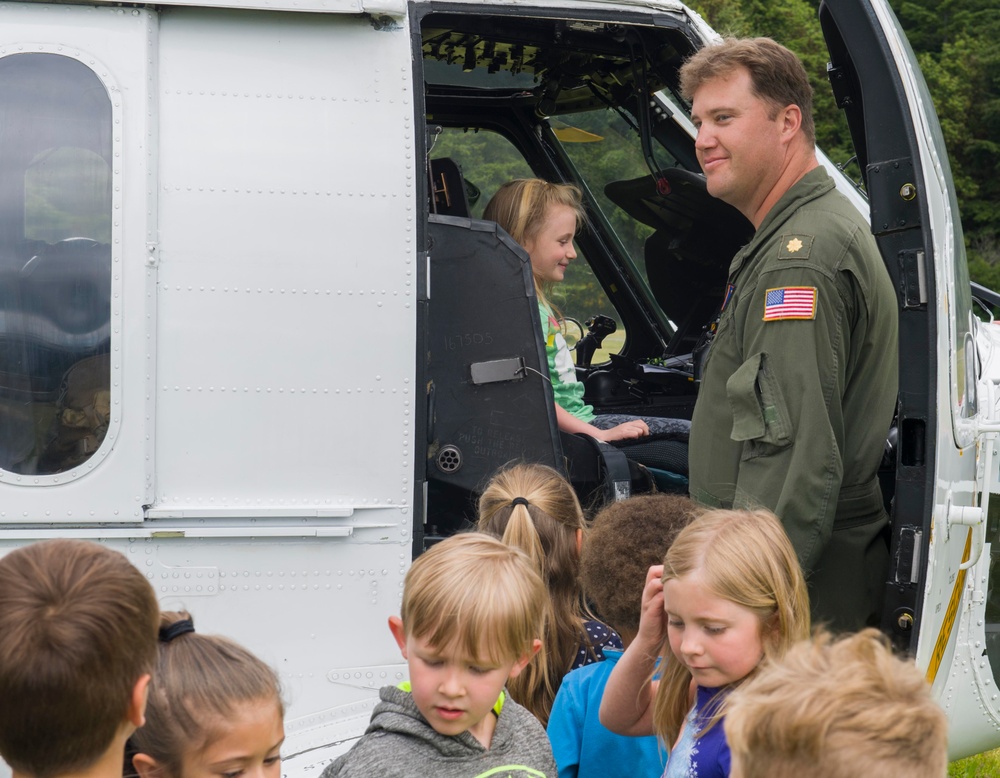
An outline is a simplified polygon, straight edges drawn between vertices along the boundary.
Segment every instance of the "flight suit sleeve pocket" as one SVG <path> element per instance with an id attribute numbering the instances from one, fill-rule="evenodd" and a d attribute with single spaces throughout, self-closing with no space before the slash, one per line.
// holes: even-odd
<path id="1" fill-rule="evenodd" d="M 727 394 L 733 417 L 732 440 L 751 443 L 745 451 L 744 457 L 762 455 L 791 444 L 791 436 L 788 421 L 788 412 L 781 389 L 776 379 L 769 371 L 766 353 L 761 352 L 750 357 L 734 372 L 727 382 Z"/>

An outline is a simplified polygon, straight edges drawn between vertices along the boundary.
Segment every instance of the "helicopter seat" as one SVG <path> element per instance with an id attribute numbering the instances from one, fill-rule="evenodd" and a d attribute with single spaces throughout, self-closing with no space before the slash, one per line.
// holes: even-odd
<path id="1" fill-rule="evenodd" d="M 530 261 L 525 251 L 494 222 L 432 214 L 429 218 L 430 292 L 428 304 L 427 376 L 428 440 L 426 473 L 429 482 L 478 494 L 498 469 L 515 460 L 549 465 L 574 480 L 574 473 L 586 475 L 585 483 L 578 479 L 578 493 L 589 494 L 595 484 L 606 499 L 617 499 L 631 494 L 632 471 L 624 455 L 605 443 L 568 441 L 574 452 L 564 451 L 563 440 L 575 437 L 559 435 Z M 585 467 L 577 456 L 588 456 L 590 464 Z M 639 484 L 646 476 L 636 472 Z M 568 453 L 575 465 L 567 464 Z"/>

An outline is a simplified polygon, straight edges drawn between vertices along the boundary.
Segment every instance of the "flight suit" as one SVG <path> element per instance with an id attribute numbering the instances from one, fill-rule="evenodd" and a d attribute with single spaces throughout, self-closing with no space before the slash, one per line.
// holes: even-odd
<path id="1" fill-rule="evenodd" d="M 731 264 L 726 299 L 705 363 L 690 437 L 690 486 L 692 497 L 705 504 L 726 507 L 767 507 L 779 516 L 796 550 L 808 582 L 814 618 L 836 629 L 854 629 L 877 621 L 888 562 L 887 521 L 876 475 L 897 399 L 897 297 L 868 225 L 821 166 L 807 174 L 785 193 Z"/>

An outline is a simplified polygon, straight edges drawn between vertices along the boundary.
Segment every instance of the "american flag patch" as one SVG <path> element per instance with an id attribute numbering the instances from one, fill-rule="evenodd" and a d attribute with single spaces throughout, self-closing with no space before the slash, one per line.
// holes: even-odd
<path id="1" fill-rule="evenodd" d="M 816 307 L 817 289 L 813 287 L 784 287 L 768 289 L 766 293 L 763 321 L 771 321 L 789 319 L 814 319 L 816 315 Z"/>

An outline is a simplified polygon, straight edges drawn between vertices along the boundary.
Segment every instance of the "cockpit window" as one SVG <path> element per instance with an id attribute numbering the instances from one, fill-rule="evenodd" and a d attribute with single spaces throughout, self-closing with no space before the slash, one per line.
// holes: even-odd
<path id="1" fill-rule="evenodd" d="M 498 133 L 485 130 L 476 131 L 465 128 L 442 128 L 430 153 L 432 159 L 448 158 L 457 163 L 464 179 L 469 207 L 469 215 L 480 219 L 486 205 L 502 184 L 513 179 L 530 177 L 534 175 L 523 155 L 508 140 Z M 565 281 L 551 292 L 553 301 L 561 314 L 563 333 L 572 349 L 584 333 L 584 322 L 592 316 L 600 314 L 616 319 L 620 318 L 595 277 L 586 259 L 585 253 L 577 242 L 578 260 L 571 263 L 566 273 Z M 625 330 L 619 323 L 619 329 L 604 341 L 602 348 L 596 352 L 594 359 L 597 363 L 607 361 L 609 353 L 619 353 L 625 341 Z"/>
<path id="2" fill-rule="evenodd" d="M 0 59 L 0 468 L 17 474 L 48 475 L 64 472 L 86 462 L 103 443 L 110 417 L 110 358 L 113 118 L 108 91 L 92 70 L 76 59 L 52 54 L 22 53 Z"/>
<path id="3" fill-rule="evenodd" d="M 553 121 L 553 134 L 579 174 L 581 180 L 586 181 L 599 208 L 625 249 L 624 256 L 631 261 L 634 271 L 647 281 L 644 258 L 647 239 L 654 233 L 654 229 L 638 220 L 612 201 L 608 194 L 608 185 L 618 181 L 626 181 L 649 176 L 650 172 L 643 157 L 636 133 L 620 113 L 609 108 L 596 109 L 567 116 L 565 121 Z M 667 150 L 657 144 L 657 161 L 663 168 L 676 166 L 677 161 Z"/>

